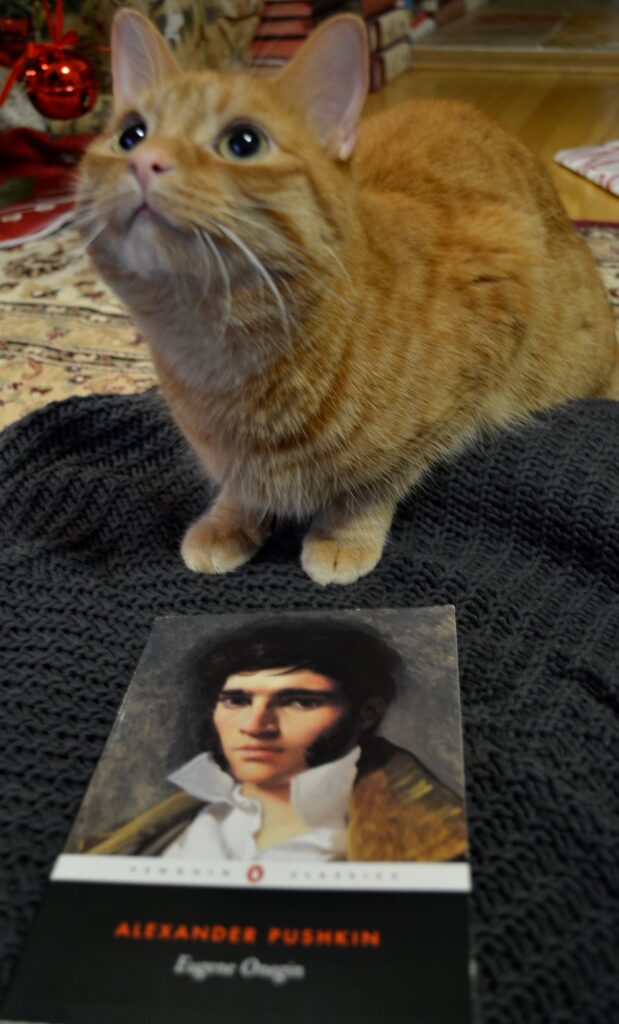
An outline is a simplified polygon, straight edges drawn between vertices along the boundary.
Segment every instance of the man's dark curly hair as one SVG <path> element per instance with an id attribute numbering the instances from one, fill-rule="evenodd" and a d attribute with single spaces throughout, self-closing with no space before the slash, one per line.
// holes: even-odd
<path id="1" fill-rule="evenodd" d="M 256 619 L 197 641 L 188 653 L 182 667 L 182 677 L 189 690 L 188 699 L 194 715 L 197 709 L 204 709 L 204 730 L 200 733 L 208 748 L 216 751 L 217 745 L 212 719 L 219 694 L 230 675 L 269 669 L 310 670 L 329 678 L 339 686 L 353 717 L 369 698 L 381 698 L 386 707 L 395 697 L 405 667 L 400 655 L 376 629 L 358 622 L 320 617 L 279 615 Z"/>

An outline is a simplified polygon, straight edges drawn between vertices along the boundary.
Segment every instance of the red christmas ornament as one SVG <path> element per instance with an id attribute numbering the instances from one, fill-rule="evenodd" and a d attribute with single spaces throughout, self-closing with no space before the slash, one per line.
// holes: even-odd
<path id="1" fill-rule="evenodd" d="M 62 120 L 68 120 L 80 117 L 87 113 L 93 108 L 99 93 L 99 87 L 95 71 L 91 63 L 78 51 L 62 47 L 55 49 L 46 49 L 44 53 L 40 53 L 28 60 L 24 66 L 23 81 L 26 92 L 34 107 L 46 118 Z"/>
<path id="2" fill-rule="evenodd" d="M 77 118 L 89 112 L 95 104 L 99 91 L 96 73 L 90 61 L 74 47 L 79 42 L 76 32 L 63 33 L 63 0 L 57 0 L 53 17 L 49 0 L 42 0 L 50 39 L 49 43 L 28 43 L 24 53 L 13 66 L 0 95 L 0 106 L 4 103 L 15 81 L 23 77 L 26 91 L 34 107 L 44 116 L 51 119 L 68 120 Z"/>

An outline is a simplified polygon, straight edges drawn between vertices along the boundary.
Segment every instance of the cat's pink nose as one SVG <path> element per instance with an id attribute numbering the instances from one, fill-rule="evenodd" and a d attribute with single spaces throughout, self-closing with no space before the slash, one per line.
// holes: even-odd
<path id="1" fill-rule="evenodd" d="M 174 164 L 165 150 L 155 148 L 147 146 L 140 146 L 132 155 L 128 163 L 130 169 L 135 175 L 145 195 L 155 177 L 160 174 L 174 170 Z"/>

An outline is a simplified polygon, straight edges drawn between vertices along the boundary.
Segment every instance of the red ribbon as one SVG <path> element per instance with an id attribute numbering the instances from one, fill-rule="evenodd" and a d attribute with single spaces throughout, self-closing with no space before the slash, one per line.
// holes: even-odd
<path id="1" fill-rule="evenodd" d="M 55 15 L 54 17 L 48 0 L 42 1 L 50 42 L 45 43 L 29 42 L 22 56 L 13 66 L 0 95 L 0 107 L 4 104 L 14 83 L 21 77 L 27 64 L 35 57 L 42 56 L 60 48 L 75 47 L 80 40 L 76 31 L 72 31 L 63 34 L 63 0 L 56 0 Z"/>

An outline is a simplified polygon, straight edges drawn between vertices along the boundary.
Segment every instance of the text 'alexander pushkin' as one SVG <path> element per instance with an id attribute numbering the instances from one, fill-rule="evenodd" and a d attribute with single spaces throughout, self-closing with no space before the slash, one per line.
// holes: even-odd
<path id="1" fill-rule="evenodd" d="M 348 948 L 353 947 L 379 948 L 381 944 L 381 930 L 374 929 L 304 928 L 269 926 L 262 931 L 252 925 L 194 924 L 147 921 L 143 922 L 120 921 L 112 933 L 118 939 L 150 941 L 190 942 L 237 945 L 252 945 L 263 940 L 269 945 L 291 947 L 311 947 L 315 946 Z"/>

